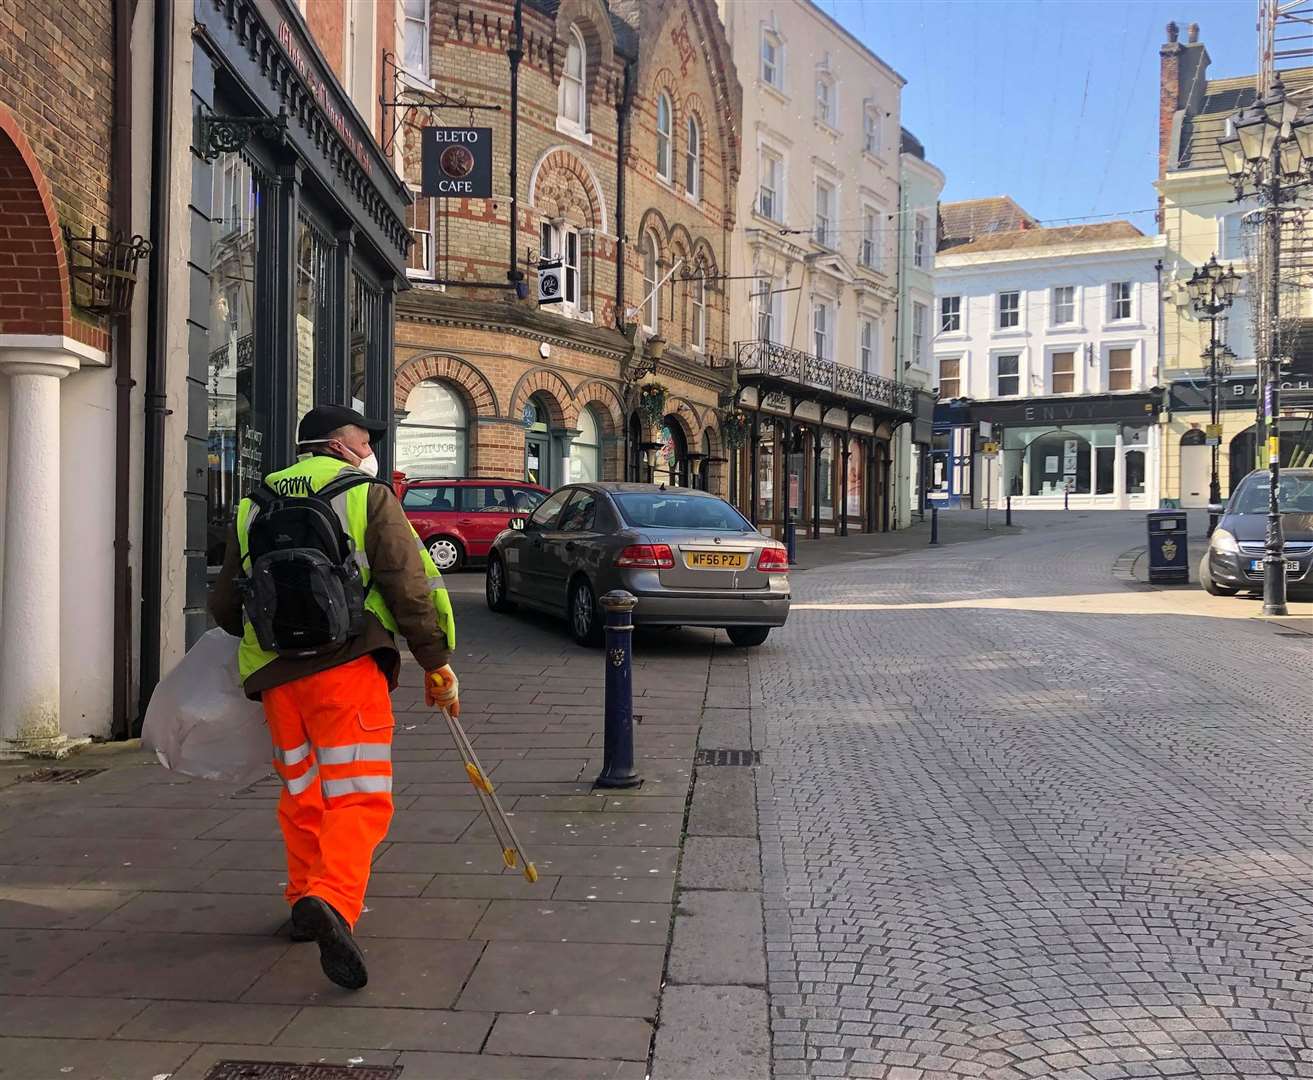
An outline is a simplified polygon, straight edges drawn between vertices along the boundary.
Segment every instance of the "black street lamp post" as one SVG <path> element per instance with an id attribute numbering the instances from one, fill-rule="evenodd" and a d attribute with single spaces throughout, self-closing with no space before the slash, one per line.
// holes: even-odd
<path id="1" fill-rule="evenodd" d="M 1263 206 L 1265 270 L 1264 309 L 1259 345 L 1264 362 L 1263 399 L 1267 425 L 1267 447 L 1269 474 L 1269 503 L 1264 562 L 1263 611 L 1264 615 L 1287 615 L 1284 542 L 1279 502 L 1280 476 L 1280 419 L 1281 355 L 1280 328 L 1280 277 L 1281 209 L 1293 201 L 1295 190 L 1313 183 L 1313 109 L 1299 115 L 1277 75 L 1269 92 L 1233 118 L 1234 134 L 1219 139 L 1219 147 L 1238 200 L 1254 196 Z"/>
<path id="2" fill-rule="evenodd" d="M 1194 313 L 1200 320 L 1209 322 L 1209 343 L 1203 355 L 1207 359 L 1210 388 L 1210 426 L 1208 434 L 1211 451 L 1211 467 L 1209 497 L 1209 536 L 1213 533 L 1221 512 L 1221 491 L 1219 471 L 1220 420 L 1219 411 L 1220 381 L 1230 371 L 1224 354 L 1229 352 L 1218 340 L 1218 324 L 1235 299 L 1240 279 L 1232 267 L 1222 268 L 1214 254 L 1205 264 L 1194 272 L 1186 284 L 1186 293 Z"/>

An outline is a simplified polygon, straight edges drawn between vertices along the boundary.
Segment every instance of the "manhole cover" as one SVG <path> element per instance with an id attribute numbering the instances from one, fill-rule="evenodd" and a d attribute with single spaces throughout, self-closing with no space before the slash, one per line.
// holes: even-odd
<path id="1" fill-rule="evenodd" d="M 754 766 L 760 764 L 760 755 L 758 751 L 743 749 L 699 749 L 696 754 L 695 764 L 701 766 Z"/>
<path id="2" fill-rule="evenodd" d="M 402 1066 L 353 1066 L 317 1063 L 300 1064 L 296 1063 L 229 1060 L 221 1060 L 213 1066 L 205 1076 L 205 1080 L 398 1080 L 402 1072 Z"/>
<path id="3" fill-rule="evenodd" d="M 54 768 L 42 768 L 29 773 L 21 774 L 16 778 L 18 782 L 37 783 L 76 783 L 82 780 L 100 774 L 106 770 L 99 768 L 65 769 Z"/>

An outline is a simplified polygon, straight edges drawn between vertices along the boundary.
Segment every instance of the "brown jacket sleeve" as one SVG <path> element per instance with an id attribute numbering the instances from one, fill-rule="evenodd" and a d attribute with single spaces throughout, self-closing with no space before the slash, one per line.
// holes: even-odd
<path id="1" fill-rule="evenodd" d="M 223 565 L 209 596 L 209 610 L 218 625 L 229 634 L 241 637 L 243 630 L 242 609 L 235 582 L 240 570 L 240 550 L 234 523 L 229 529 Z"/>
<path id="2" fill-rule="evenodd" d="M 373 586 L 380 592 L 417 662 L 428 672 L 448 664 L 451 652 L 444 632 L 439 628 L 416 536 L 396 496 L 390 488 L 377 484 L 370 484 L 368 499 L 368 520 L 365 543 Z"/>

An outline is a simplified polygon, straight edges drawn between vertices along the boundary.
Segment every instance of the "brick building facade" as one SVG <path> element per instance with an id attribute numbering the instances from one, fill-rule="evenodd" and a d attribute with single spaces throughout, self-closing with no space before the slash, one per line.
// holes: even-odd
<path id="1" fill-rule="evenodd" d="M 115 105 L 121 90 L 114 77 L 115 25 L 111 3 L 86 0 L 0 0 L 0 431 L 0 644 L 0 757 L 8 748 L 54 754 L 68 747 L 60 732 L 61 713 L 74 716 L 74 731 L 97 726 L 107 714 L 111 673 L 109 650 L 89 655 L 77 671 L 61 670 L 59 655 L 79 630 L 110 640 L 112 624 L 115 404 L 108 323 L 77 306 L 88 298 L 72 286 L 64 233 L 105 236 L 117 224 L 112 201 L 125 193 L 111 191 L 111 147 Z M 59 527 L 62 518 L 79 521 L 77 532 Z M 105 587 L 82 592 L 88 576 Z"/>
<path id="2" fill-rule="evenodd" d="M 423 101 L 426 79 L 450 97 L 499 108 L 473 117 L 493 130 L 493 193 L 491 199 L 417 199 L 412 214 L 411 291 L 399 298 L 395 348 L 398 466 L 413 475 L 459 474 L 532 478 L 550 486 L 578 479 L 664 476 L 725 490 L 717 433 L 727 341 L 722 286 L 738 168 L 738 86 L 714 6 L 700 1 L 607 6 L 599 0 L 524 3 L 523 56 L 518 72 L 517 160 L 512 168 L 510 61 L 514 30 L 512 3 L 433 3 L 428 4 L 427 53 L 399 40 L 406 100 Z M 411 114 L 398 140 L 404 175 L 418 187 L 420 125 L 465 123 L 459 110 Z M 536 304 L 536 271 L 540 255 L 564 260 L 563 302 L 551 307 Z M 649 425 L 635 411 L 639 384 L 660 382 L 668 404 L 662 417 Z M 513 265 L 510 220 L 512 174 L 517 182 Z M 518 295 L 511 274 L 524 275 Z"/>

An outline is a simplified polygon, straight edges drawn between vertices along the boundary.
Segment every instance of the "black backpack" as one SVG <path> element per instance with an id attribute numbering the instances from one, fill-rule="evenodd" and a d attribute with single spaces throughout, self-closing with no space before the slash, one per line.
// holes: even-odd
<path id="1" fill-rule="evenodd" d="M 343 529 L 330 501 L 361 483 L 387 484 L 381 479 L 353 471 L 336 478 L 314 493 L 306 480 L 304 492 L 279 492 L 265 484 L 249 494 L 256 511 L 248 529 L 248 575 L 238 581 L 244 611 L 262 648 L 287 658 L 310 657 L 337 649 L 362 631 L 366 596 L 353 542 Z"/>

